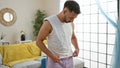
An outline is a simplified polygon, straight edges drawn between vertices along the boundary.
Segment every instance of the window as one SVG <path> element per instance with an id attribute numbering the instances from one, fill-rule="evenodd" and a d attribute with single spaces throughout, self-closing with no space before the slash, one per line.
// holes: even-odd
<path id="1" fill-rule="evenodd" d="M 85 62 L 85 67 L 88 68 L 110 68 L 111 64 L 112 54 L 115 41 L 115 31 L 114 27 L 110 24 L 109 23 L 99 10 L 98 6 L 96 4 L 96 0 L 76 0 L 80 5 L 81 10 L 81 14 L 76 18 L 74 22 L 75 24 L 75 31 L 78 41 L 79 46 L 80 48 L 80 52 L 79 56 L 81 59 L 81 60 Z M 115 19 L 117 15 L 117 0 L 99 0 L 101 5 L 103 9 L 112 19 L 112 20 L 116 21 L 118 19 Z M 61 0 L 60 3 L 60 10 L 63 9 L 63 3 L 66 1 Z"/>

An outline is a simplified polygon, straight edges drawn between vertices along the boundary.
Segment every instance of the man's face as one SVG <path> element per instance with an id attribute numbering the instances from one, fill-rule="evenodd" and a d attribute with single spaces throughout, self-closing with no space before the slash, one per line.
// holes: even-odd
<path id="1" fill-rule="evenodd" d="M 73 12 L 71 12 L 67 9 L 65 13 L 64 14 L 64 22 L 69 23 L 69 22 L 73 22 L 73 21 L 77 16 L 79 14 L 77 14 Z"/>

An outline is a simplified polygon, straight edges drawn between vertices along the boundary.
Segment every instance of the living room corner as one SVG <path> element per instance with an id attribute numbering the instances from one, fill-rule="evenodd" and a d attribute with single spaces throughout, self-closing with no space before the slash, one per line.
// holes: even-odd
<path id="1" fill-rule="evenodd" d="M 7 22 L 7 24 L 5 25 L 1 23 L 2 22 L 2 18 L 5 16 L 0 13 L 1 15 L 0 16 L 3 16 L 3 17 L 0 17 L 0 64 L 0 68 L 40 68 L 42 63 L 40 62 L 42 59 L 46 59 L 46 55 L 42 52 L 36 47 L 35 48 L 36 44 L 35 42 L 36 40 L 34 34 L 33 35 L 34 29 L 32 21 L 35 19 L 35 15 L 38 9 L 39 10 L 45 10 L 47 16 L 51 15 L 52 14 L 57 14 L 59 11 L 59 0 L 1 0 L 0 3 L 0 11 L 5 8 L 8 8 L 13 10 L 14 12 L 12 14 L 9 10 L 10 14 L 10 16 L 8 18 L 10 17 L 10 22 L 11 23 Z M 75 68 L 83 68 L 84 64 L 79 58 L 74 58 L 74 62 Z M 13 20 L 15 17 L 14 23 L 11 22 L 11 19 L 12 18 Z M 11 15 L 11 14 L 14 15 L 11 17 Z M 24 61 L 28 61 L 29 62 L 24 62 Z M 22 34 L 22 38 L 21 40 L 21 36 Z M 7 11 L 6 9 L 5 12 Z M 10 25 L 8 25 L 9 23 Z M 18 54 L 19 53 L 21 54 Z"/>
<path id="2" fill-rule="evenodd" d="M 34 31 L 33 27 L 33 23 L 32 22 L 35 18 L 35 14 L 37 11 L 38 10 L 45 10 L 47 13 L 47 15 L 56 14 L 56 11 L 49 11 L 48 13 L 48 10 L 52 9 L 56 10 L 57 9 L 53 7 L 51 8 L 46 8 L 48 7 L 46 2 L 48 1 L 46 0 L 34 0 L 36 1 L 30 0 L 22 0 L 18 1 L 14 0 L 11 1 L 7 0 L 3 1 L 5 0 L 1 0 L 0 5 L 0 10 L 4 8 L 10 8 L 15 11 L 16 15 L 16 20 L 14 24 L 10 26 L 5 26 L 1 24 L 0 25 L 0 35 L 1 37 L 2 32 L 5 36 L 3 40 L 9 42 L 10 44 L 14 44 L 18 42 L 20 39 L 20 31 L 23 30 L 26 32 L 27 40 L 31 40 L 34 41 L 35 39 L 34 40 L 33 29 Z M 56 0 L 52 0 L 53 2 Z M 54 4 L 53 5 L 54 7 Z"/>

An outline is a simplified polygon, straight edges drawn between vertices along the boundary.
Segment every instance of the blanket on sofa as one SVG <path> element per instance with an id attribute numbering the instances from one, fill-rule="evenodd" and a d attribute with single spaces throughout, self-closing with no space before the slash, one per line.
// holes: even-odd
<path id="1" fill-rule="evenodd" d="M 31 43 L 17 44 L 13 44 L 4 46 L 0 46 L 0 51 L 2 55 L 3 59 L 2 57 L 3 61 L 3 64 L 11 67 L 12 66 L 18 63 L 25 62 L 26 61 L 33 60 L 37 59 L 41 57 L 41 53 L 40 49 L 36 46 L 36 42 L 31 42 Z"/>

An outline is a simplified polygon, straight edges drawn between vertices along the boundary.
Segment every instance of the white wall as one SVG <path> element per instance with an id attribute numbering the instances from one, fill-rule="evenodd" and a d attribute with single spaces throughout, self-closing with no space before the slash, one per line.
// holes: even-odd
<path id="1" fill-rule="evenodd" d="M 16 43 L 17 40 L 20 39 L 18 35 L 19 35 L 21 30 L 25 30 L 26 34 L 27 32 L 28 39 L 32 39 L 33 41 L 33 33 L 32 20 L 34 19 L 34 15 L 36 12 L 36 10 L 41 8 L 43 4 L 43 3 L 40 2 L 43 0 L 0 0 L 0 11 L 3 7 L 4 8 L 8 7 L 6 8 L 11 8 L 15 11 L 17 15 L 17 19 L 15 23 L 16 24 L 14 24 L 11 26 L 7 27 L 0 24 L 0 36 L 2 32 L 6 35 L 4 39 L 5 41 L 9 41 L 11 43 Z"/>
<path id="2" fill-rule="evenodd" d="M 20 32 L 21 30 L 25 30 L 26 33 L 28 38 L 26 39 L 29 39 L 34 40 L 33 33 L 33 27 L 32 20 L 34 19 L 34 15 L 35 15 L 37 9 L 45 10 L 47 14 L 47 15 L 56 14 L 57 14 L 59 6 L 59 0 L 0 0 L 0 10 L 3 8 L 11 8 L 15 11 L 17 15 L 17 19 L 15 23 L 16 24 L 14 24 L 11 26 L 7 27 L 0 24 L 0 36 L 2 32 L 6 35 L 4 39 L 6 41 L 10 42 L 11 44 L 16 43 L 19 38 L 20 40 Z"/>
<path id="3" fill-rule="evenodd" d="M 58 13 L 59 5 L 59 0 L 45 0 L 43 1 L 44 7 L 44 9 L 47 13 L 47 15 L 56 14 Z"/>

